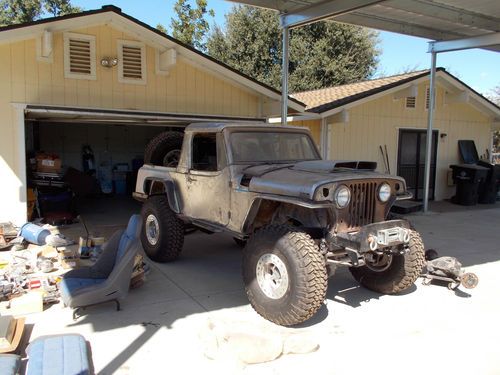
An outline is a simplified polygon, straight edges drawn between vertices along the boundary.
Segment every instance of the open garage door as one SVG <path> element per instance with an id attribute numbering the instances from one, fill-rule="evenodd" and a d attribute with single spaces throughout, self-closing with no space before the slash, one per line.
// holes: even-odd
<path id="1" fill-rule="evenodd" d="M 175 114 L 132 111 L 106 110 L 30 105 L 25 108 L 26 158 L 28 162 L 26 173 L 29 202 L 31 197 L 32 214 L 31 219 L 41 217 L 47 222 L 58 224 L 71 221 L 80 214 L 90 217 L 108 212 L 110 213 L 123 212 L 124 220 L 129 216 L 130 212 L 137 212 L 139 205 L 131 199 L 131 194 L 135 187 L 137 171 L 143 164 L 144 150 L 149 141 L 163 131 L 182 131 L 189 123 L 202 122 L 265 122 L 265 119 Z"/>

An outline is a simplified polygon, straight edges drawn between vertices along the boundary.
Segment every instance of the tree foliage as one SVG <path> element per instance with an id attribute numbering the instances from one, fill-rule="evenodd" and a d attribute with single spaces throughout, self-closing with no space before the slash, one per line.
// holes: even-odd
<path id="1" fill-rule="evenodd" d="M 359 27 L 336 23 L 332 21 L 323 21 L 290 30 L 290 48 L 289 83 L 291 92 L 295 92 L 354 82 L 368 78 L 375 72 L 378 62 L 377 33 Z M 210 34 L 207 43 L 208 53 L 215 58 L 275 88 L 281 88 L 282 41 L 278 15 L 272 11 L 245 6 L 234 7 L 226 17 L 225 31 L 217 26 Z"/>
<path id="2" fill-rule="evenodd" d="M 172 36 L 185 44 L 188 44 L 200 50 L 205 51 L 206 47 L 205 38 L 210 29 L 210 25 L 206 19 L 207 14 L 212 17 L 215 15 L 213 9 L 207 9 L 207 0 L 196 0 L 194 8 L 188 0 L 178 0 L 174 6 L 174 11 L 176 14 L 176 18 L 171 19 Z"/>
<path id="3" fill-rule="evenodd" d="M 493 101 L 497 106 L 500 106 L 500 85 L 498 85 L 492 90 L 492 94 L 488 98 Z M 495 131 L 493 134 L 493 152 L 500 152 L 500 131 Z"/>
<path id="4" fill-rule="evenodd" d="M 49 14 L 53 16 L 60 16 L 73 13 L 82 12 L 81 8 L 71 5 L 70 0 L 0 0 L 0 24 L 1 26 L 30 22 L 42 18 L 45 14 Z"/>

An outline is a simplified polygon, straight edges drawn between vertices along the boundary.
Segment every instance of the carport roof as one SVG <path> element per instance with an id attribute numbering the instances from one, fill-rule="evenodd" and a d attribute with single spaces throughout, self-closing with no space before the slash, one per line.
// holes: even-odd
<path id="1" fill-rule="evenodd" d="M 500 8 L 498 0 L 348 0 L 276 0 L 272 1 L 260 0 L 228 0 L 234 2 L 271 9 L 278 11 L 284 15 L 282 22 L 294 26 L 333 16 L 335 21 L 408 35 L 426 38 L 439 41 L 473 37 L 500 32 Z M 487 48 L 493 50 L 500 51 L 500 44 Z"/>

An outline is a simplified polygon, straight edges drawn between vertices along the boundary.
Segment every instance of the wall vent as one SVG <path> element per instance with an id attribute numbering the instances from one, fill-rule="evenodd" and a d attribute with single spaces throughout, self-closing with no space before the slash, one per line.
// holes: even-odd
<path id="1" fill-rule="evenodd" d="M 416 97 L 412 96 L 413 97 L 406 97 L 406 105 L 405 103 L 406 108 L 416 108 Z"/>
<path id="2" fill-rule="evenodd" d="M 123 83 L 135 83 L 146 84 L 146 70 L 145 49 L 145 45 L 139 42 L 123 41 L 119 41 L 119 54 L 118 58 L 119 70 L 119 81 Z"/>
<path id="3" fill-rule="evenodd" d="M 88 79 L 96 79 L 96 64 L 95 41 L 95 37 L 90 35 L 67 33 L 64 36 L 64 49 L 65 71 L 65 75 L 67 78 Z"/>

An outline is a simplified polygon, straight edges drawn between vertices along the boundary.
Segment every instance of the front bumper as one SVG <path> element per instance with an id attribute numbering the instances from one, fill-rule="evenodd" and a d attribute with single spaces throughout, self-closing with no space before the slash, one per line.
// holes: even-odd
<path id="1" fill-rule="evenodd" d="M 344 248 L 357 251 L 359 253 L 364 253 L 389 247 L 408 244 L 410 237 L 410 226 L 408 222 L 404 220 L 392 220 L 388 221 L 376 223 L 363 226 L 359 231 L 347 233 L 328 233 L 326 240 L 333 248 Z"/>

